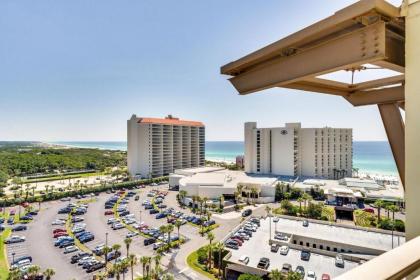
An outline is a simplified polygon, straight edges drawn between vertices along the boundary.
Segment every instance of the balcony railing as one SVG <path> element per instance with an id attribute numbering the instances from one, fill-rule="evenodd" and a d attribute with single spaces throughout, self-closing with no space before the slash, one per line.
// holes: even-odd
<path id="1" fill-rule="evenodd" d="M 379 256 L 335 278 L 337 280 L 371 279 L 382 279 L 390 280 L 405 279 L 409 280 L 416 279 L 420 276 L 420 236 L 409 241 L 398 247 Z"/>

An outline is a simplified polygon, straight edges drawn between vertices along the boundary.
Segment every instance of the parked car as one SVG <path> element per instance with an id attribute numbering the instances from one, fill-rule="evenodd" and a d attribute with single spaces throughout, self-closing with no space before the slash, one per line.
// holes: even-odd
<path id="1" fill-rule="evenodd" d="M 162 212 L 163 213 L 160 213 L 156 215 L 156 219 L 161 219 L 166 217 L 168 215 L 166 214 Z"/>
<path id="2" fill-rule="evenodd" d="M 296 267 L 295 272 L 299 273 L 300 274 L 302 279 L 303 279 L 305 275 L 305 271 L 304 267 L 299 265 L 299 266 Z"/>
<path id="3" fill-rule="evenodd" d="M 115 222 L 112 226 L 113 231 L 114 230 L 118 230 L 124 228 L 124 225 L 118 222 L 116 224 Z"/>
<path id="4" fill-rule="evenodd" d="M 111 210 L 108 210 L 104 212 L 104 215 L 112 215 L 115 213 Z"/>
<path id="5" fill-rule="evenodd" d="M 281 273 L 287 274 L 292 271 L 292 266 L 288 263 L 284 263 L 281 270 Z"/>
<path id="6" fill-rule="evenodd" d="M 78 248 L 77 247 L 73 245 L 74 246 L 71 246 L 65 247 L 64 252 L 64 254 L 66 254 L 78 251 Z"/>
<path id="7" fill-rule="evenodd" d="M 237 250 L 238 248 L 239 250 L 239 246 L 236 244 L 231 243 L 227 243 L 224 245 L 228 248 Z"/>
<path id="8" fill-rule="evenodd" d="M 4 243 L 7 244 L 18 243 L 23 242 L 25 241 L 25 237 L 24 236 L 20 236 L 14 235 L 16 236 L 12 236 L 4 240 Z"/>
<path id="9" fill-rule="evenodd" d="M 275 252 L 274 253 L 278 252 L 278 251 L 280 247 L 280 245 L 275 243 L 274 242 L 271 246 L 271 252 Z"/>
<path id="10" fill-rule="evenodd" d="M 214 220 L 210 220 L 205 222 L 204 221 L 203 226 L 207 227 L 211 226 L 215 224 L 215 221 Z"/>
<path id="11" fill-rule="evenodd" d="M 309 280 L 316 280 L 316 275 L 314 271 L 309 271 L 308 270 L 306 279 Z"/>
<path id="12" fill-rule="evenodd" d="M 68 233 L 66 232 L 58 232 L 54 234 L 53 233 L 53 238 L 56 238 L 64 236 L 68 236 Z"/>
<path id="13" fill-rule="evenodd" d="M 131 231 L 126 234 L 126 238 L 131 238 L 138 235 L 140 233 Z"/>
<path id="14" fill-rule="evenodd" d="M 321 280 L 330 280 L 331 279 L 329 274 L 324 273 L 323 275 L 322 273 Z"/>
<path id="15" fill-rule="evenodd" d="M 247 209 L 242 212 L 242 217 L 246 217 L 251 215 L 252 214 L 252 210 L 251 209 Z"/>
<path id="16" fill-rule="evenodd" d="M 239 258 L 239 262 L 246 264 L 250 263 L 249 262 L 249 257 L 245 255 L 244 255 Z"/>
<path id="17" fill-rule="evenodd" d="M 11 263 L 11 265 L 14 265 L 22 261 L 27 260 L 30 262 L 32 262 L 32 257 L 27 255 L 23 255 L 25 256 L 17 257 L 15 258 L 14 262 Z"/>
<path id="18" fill-rule="evenodd" d="M 77 262 L 81 259 L 85 257 L 91 257 L 92 255 L 91 253 L 85 252 L 80 252 L 76 254 L 71 257 L 71 263 L 73 264 Z"/>
<path id="19" fill-rule="evenodd" d="M 27 226 L 23 225 L 19 225 L 17 226 L 13 228 L 12 227 L 12 231 L 22 231 L 27 230 Z"/>
<path id="20" fill-rule="evenodd" d="M 337 267 L 344 268 L 344 263 L 345 265 L 343 257 L 341 254 L 337 254 L 335 258 L 335 264 Z"/>
<path id="21" fill-rule="evenodd" d="M 274 239 L 285 241 L 289 240 L 288 239 L 288 238 L 285 234 L 281 233 L 276 233 L 274 237 Z"/>
<path id="22" fill-rule="evenodd" d="M 270 260 L 268 258 L 264 257 L 262 257 L 259 261 L 257 265 L 258 268 L 267 270 L 270 264 Z"/>
<path id="23" fill-rule="evenodd" d="M 283 255 L 287 255 L 289 250 L 289 247 L 285 245 L 283 246 L 281 246 L 280 250 L 280 254 Z"/>
<path id="24" fill-rule="evenodd" d="M 309 261 L 310 257 L 310 252 L 305 250 L 304 249 L 301 253 L 301 260 L 308 261 Z"/>
<path id="25" fill-rule="evenodd" d="M 105 262 L 97 262 L 93 264 L 88 267 L 86 271 L 88 273 L 90 273 L 105 267 Z"/>
<path id="26" fill-rule="evenodd" d="M 52 225 L 65 225 L 65 221 L 56 219 L 56 221 L 55 219 L 52 223 Z"/>
<path id="27" fill-rule="evenodd" d="M 144 245 L 147 246 L 156 242 L 156 239 L 154 238 L 148 238 L 144 240 Z"/>
<path id="28" fill-rule="evenodd" d="M 308 220 L 304 220 L 302 224 L 304 227 L 308 227 L 309 225 L 309 224 Z"/>

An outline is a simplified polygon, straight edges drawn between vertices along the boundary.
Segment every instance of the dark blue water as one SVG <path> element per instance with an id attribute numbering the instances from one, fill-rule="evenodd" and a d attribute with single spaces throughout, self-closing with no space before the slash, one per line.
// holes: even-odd
<path id="1" fill-rule="evenodd" d="M 389 175 L 397 175 L 397 171 L 390 147 L 387 141 L 355 141 L 353 144 L 353 167 L 359 169 L 359 172 Z M 241 141 L 208 141 L 206 144 L 206 160 L 215 160 L 234 161 L 236 156 L 244 154 L 244 143 Z M 76 147 L 87 148 L 94 148 L 116 150 L 125 150 L 127 149 L 125 141 L 98 141 L 94 142 L 82 141 L 62 141 L 58 142 L 52 142 L 52 144 L 57 144 Z"/>

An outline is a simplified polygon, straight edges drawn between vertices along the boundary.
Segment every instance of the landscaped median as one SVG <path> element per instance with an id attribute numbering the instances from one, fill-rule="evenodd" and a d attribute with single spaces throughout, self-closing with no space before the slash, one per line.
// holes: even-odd
<path id="1" fill-rule="evenodd" d="M 211 267 L 209 270 L 209 251 L 210 245 L 206 245 L 191 253 L 187 258 L 187 263 L 189 267 L 208 278 L 216 280 L 219 275 L 223 275 L 224 268 L 226 264 L 222 261 L 221 270 L 218 266 L 219 262 L 219 255 L 222 259 L 230 252 L 224 248 L 221 243 L 212 243 L 211 247 L 212 251 Z"/>
<path id="2" fill-rule="evenodd" d="M 9 237 L 11 233 L 11 229 L 7 227 L 0 235 L 0 279 L 7 279 L 9 272 L 9 265 L 7 257 L 7 248 L 5 243 L 4 242 L 5 239 Z M 1 212 L 0 216 L 2 219 L 3 217 L 6 222 L 9 217 L 9 212 L 5 212 L 4 214 L 2 213 Z"/>

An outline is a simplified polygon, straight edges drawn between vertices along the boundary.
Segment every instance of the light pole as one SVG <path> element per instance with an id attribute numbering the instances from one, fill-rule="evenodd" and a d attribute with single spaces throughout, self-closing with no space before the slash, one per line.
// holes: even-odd
<path id="1" fill-rule="evenodd" d="M 12 252 L 12 265 L 14 265 L 15 261 L 15 252 Z"/>
<path id="2" fill-rule="evenodd" d="M 105 255 L 105 269 L 107 272 L 107 268 L 108 258 L 107 259 L 108 252 L 108 232 L 106 232 L 105 249 L 104 247 Z"/>
<path id="3" fill-rule="evenodd" d="M 279 220 L 278 221 L 276 217 L 273 221 L 275 224 L 275 234 L 277 231 L 277 224 Z"/>
<path id="4" fill-rule="evenodd" d="M 141 217 L 142 211 L 140 207 L 139 214 L 140 214 L 139 223 L 141 226 L 142 218 Z"/>

